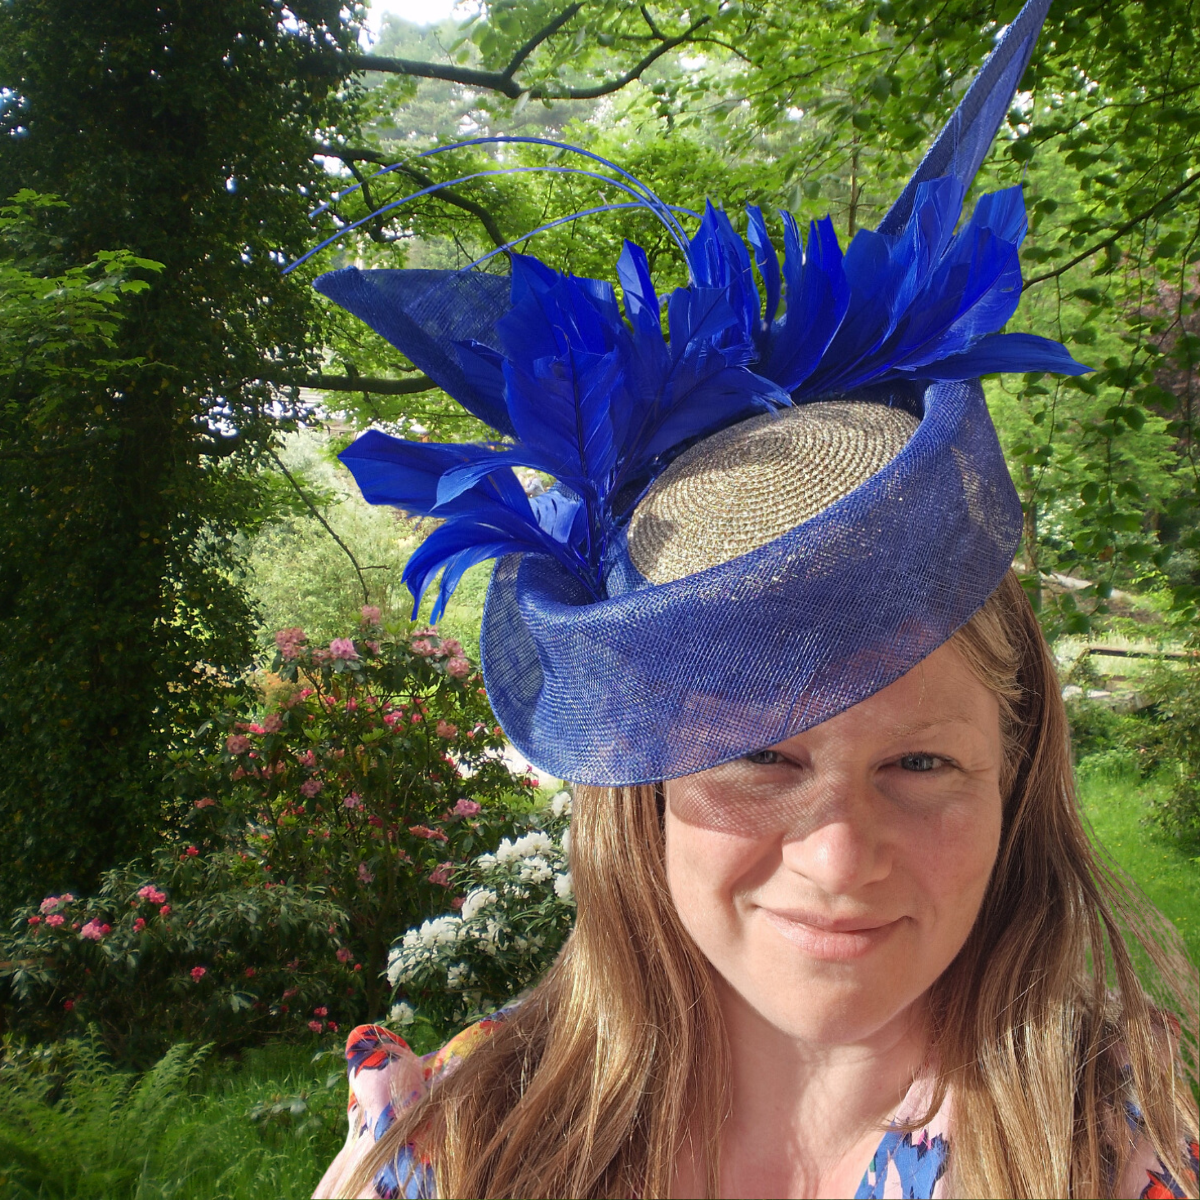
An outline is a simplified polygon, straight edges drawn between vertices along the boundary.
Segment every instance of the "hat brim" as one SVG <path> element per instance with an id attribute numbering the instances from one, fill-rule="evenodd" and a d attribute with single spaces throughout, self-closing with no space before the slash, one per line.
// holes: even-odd
<path id="1" fill-rule="evenodd" d="M 606 600 L 597 602 L 548 555 L 511 555 L 498 562 L 487 597 L 480 640 L 484 677 L 493 709 L 513 744 L 537 767 L 559 778 L 604 787 L 663 781 L 704 770 L 812 728 L 884 688 L 938 648 L 979 609 L 1009 568 L 1019 542 L 1023 517 L 978 381 L 931 384 L 925 391 L 923 419 L 908 444 L 888 465 L 834 505 L 758 549 L 698 573 L 662 585 L 645 581 L 619 546 Z"/>

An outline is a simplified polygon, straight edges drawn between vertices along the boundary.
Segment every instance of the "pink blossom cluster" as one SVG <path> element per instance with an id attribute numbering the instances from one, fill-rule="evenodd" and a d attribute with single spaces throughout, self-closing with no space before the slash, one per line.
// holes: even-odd
<path id="1" fill-rule="evenodd" d="M 443 719 L 437 722 L 436 729 L 437 736 L 447 739 L 452 739 L 458 736 L 458 729 L 456 725 Z"/>
<path id="2" fill-rule="evenodd" d="M 409 834 L 426 839 L 447 842 L 448 838 L 442 831 L 433 829 L 425 825 L 418 824 L 413 826 L 409 827 Z"/>
<path id="3" fill-rule="evenodd" d="M 379 607 L 370 605 L 364 605 L 361 609 L 361 620 L 363 625 L 371 626 L 380 624 L 382 614 Z"/>
<path id="4" fill-rule="evenodd" d="M 167 899 L 165 893 L 151 885 L 146 885 L 138 890 L 137 895 L 150 903 L 160 905 Z"/>
<path id="5" fill-rule="evenodd" d="M 97 918 L 93 918 L 84 925 L 78 934 L 81 938 L 98 942 L 111 931 L 111 925 L 103 923 Z"/>
<path id="6" fill-rule="evenodd" d="M 334 638 L 329 645 L 329 657 L 340 660 L 351 660 L 359 657 L 352 638 Z"/>
<path id="7" fill-rule="evenodd" d="M 440 886 L 449 887 L 451 881 L 450 876 L 450 872 L 454 865 L 452 861 L 447 861 L 439 864 L 437 868 L 431 872 L 428 878 L 430 883 Z"/>
<path id="8" fill-rule="evenodd" d="M 66 904 L 74 901 L 75 897 L 70 893 L 65 893 L 60 896 L 49 896 L 44 899 L 39 906 L 39 910 L 43 915 L 53 911 L 61 904 Z"/>
<path id="9" fill-rule="evenodd" d="M 292 627 L 278 631 L 275 635 L 275 641 L 282 657 L 286 660 L 294 660 L 298 658 L 302 651 L 303 644 L 306 640 L 306 635 L 303 629 L 299 627 Z"/>
<path id="10" fill-rule="evenodd" d="M 312 778 L 301 784 L 299 790 L 301 794 L 308 798 L 313 798 L 323 789 L 323 782 L 317 778 Z"/>
<path id="11" fill-rule="evenodd" d="M 194 982 L 199 982 L 207 973 L 207 967 L 197 965 L 192 968 L 189 973 Z"/>
<path id="12" fill-rule="evenodd" d="M 475 816 L 481 812 L 482 807 L 478 802 L 465 798 L 460 798 L 456 803 L 452 811 L 454 816 L 463 818 Z"/>

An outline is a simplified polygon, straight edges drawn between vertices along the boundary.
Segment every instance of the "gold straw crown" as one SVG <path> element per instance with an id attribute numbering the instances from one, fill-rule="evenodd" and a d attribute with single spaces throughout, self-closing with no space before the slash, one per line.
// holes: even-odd
<path id="1" fill-rule="evenodd" d="M 627 544 L 633 565 L 650 583 L 663 584 L 720 564 L 759 548 L 830 507 L 888 464 L 904 448 L 920 422 L 903 409 L 862 401 L 832 401 L 805 404 L 746 420 L 701 441 L 674 461 L 650 487 L 630 521 Z"/>

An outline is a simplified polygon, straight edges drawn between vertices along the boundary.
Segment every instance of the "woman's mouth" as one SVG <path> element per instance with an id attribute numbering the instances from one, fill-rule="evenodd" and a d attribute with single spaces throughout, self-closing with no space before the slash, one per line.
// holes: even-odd
<path id="1" fill-rule="evenodd" d="M 892 919 L 868 917 L 833 919 L 820 914 L 788 909 L 775 909 L 760 907 L 759 911 L 779 934 L 810 957 L 828 961 L 845 961 L 862 957 L 885 942 L 899 927 L 904 918 Z"/>

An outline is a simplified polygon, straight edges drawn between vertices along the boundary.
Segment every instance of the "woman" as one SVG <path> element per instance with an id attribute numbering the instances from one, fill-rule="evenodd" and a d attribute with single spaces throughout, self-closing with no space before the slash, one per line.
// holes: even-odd
<path id="1" fill-rule="evenodd" d="M 766 295 L 763 312 L 746 245 L 711 207 L 687 240 L 670 210 L 633 180 L 623 185 L 682 241 L 692 282 L 669 297 L 665 333 L 644 253 L 628 243 L 618 267 L 625 315 L 610 284 L 560 275 L 517 255 L 511 276 L 335 271 L 317 286 L 396 343 L 425 372 L 508 440 L 485 446 L 431 446 L 368 433 L 344 454 L 367 498 L 444 519 L 405 568 L 417 598 L 442 571 L 438 611 L 471 563 L 498 556 L 484 620 L 481 655 L 492 704 L 513 743 L 547 772 L 577 781 L 570 848 L 578 921 L 554 969 L 522 1002 L 421 1063 L 387 1030 L 364 1026 L 351 1037 L 351 1135 L 317 1195 L 568 1196 L 1195 1195 L 1195 979 L 1173 931 L 1094 857 L 1074 803 L 1065 719 L 1049 652 L 1010 565 L 1022 520 L 976 376 L 995 370 L 1085 371 L 1053 342 L 999 331 L 1016 306 L 1024 215 L 1018 189 L 986 196 L 956 234 L 961 201 L 1027 62 L 1046 4 L 1033 0 L 1013 23 L 880 229 L 857 237 L 843 257 L 828 222 L 813 225 L 805 249 L 788 217 L 782 268 L 756 209 L 747 234 Z M 510 469 L 519 464 L 555 475 L 555 489 L 527 499 Z M 1142 989 L 1127 942 L 1155 974 L 1156 1002 Z"/>

